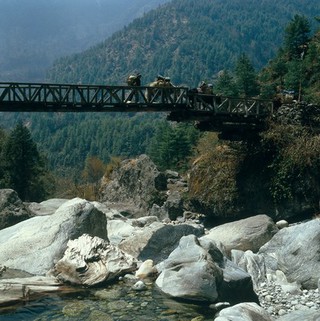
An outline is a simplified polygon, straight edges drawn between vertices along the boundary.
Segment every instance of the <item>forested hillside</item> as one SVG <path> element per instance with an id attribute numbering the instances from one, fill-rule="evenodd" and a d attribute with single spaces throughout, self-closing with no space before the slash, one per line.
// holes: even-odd
<path id="1" fill-rule="evenodd" d="M 316 0 L 304 2 L 297 0 L 269 0 L 265 1 L 249 0 L 226 0 L 222 1 L 202 0 L 175 0 L 147 14 L 142 18 L 136 20 L 127 27 L 116 33 L 112 37 L 82 53 L 58 60 L 50 70 L 48 74 L 48 80 L 56 82 L 72 82 L 108 84 L 123 84 L 129 72 L 138 71 L 143 75 L 142 81 L 146 83 L 151 82 L 158 73 L 172 77 L 173 83 L 193 86 L 203 79 L 212 81 L 220 70 L 233 68 L 240 54 L 245 52 L 256 68 L 261 68 L 272 58 L 283 39 L 283 30 L 290 19 L 298 13 L 313 19 L 316 12 L 320 12 L 320 3 Z"/>

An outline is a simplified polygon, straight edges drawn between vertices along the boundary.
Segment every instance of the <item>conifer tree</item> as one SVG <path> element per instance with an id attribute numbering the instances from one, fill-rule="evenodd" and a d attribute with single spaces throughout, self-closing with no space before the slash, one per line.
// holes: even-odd
<path id="1" fill-rule="evenodd" d="M 5 178 L 4 182 L 7 187 L 14 189 L 22 200 L 27 201 L 38 201 L 46 194 L 43 176 L 46 172 L 43 160 L 38 151 L 37 147 L 32 138 L 29 130 L 20 121 L 9 135 L 3 147 L 3 158 L 5 173 Z"/>
<path id="2" fill-rule="evenodd" d="M 252 64 L 249 59 L 245 54 L 242 54 L 239 58 L 237 62 L 235 70 L 236 80 L 237 87 L 240 95 L 244 97 L 251 97 L 257 95 L 259 92 L 259 88 L 257 80 L 257 75 Z"/>
<path id="3" fill-rule="evenodd" d="M 306 50 L 306 46 L 309 39 L 310 27 L 309 21 L 306 17 L 296 14 L 292 20 L 287 26 L 285 30 L 285 48 L 288 53 L 290 59 L 302 59 L 301 55 L 304 55 Z"/>
<path id="4" fill-rule="evenodd" d="M 231 74 L 231 73 L 226 70 L 222 70 L 224 71 L 219 72 L 219 74 L 216 82 L 214 86 L 215 88 L 215 92 L 220 95 L 225 96 L 234 97 L 238 95 L 237 88 L 235 83 L 234 78 Z"/>
<path id="5" fill-rule="evenodd" d="M 147 151 L 151 158 L 156 164 L 161 169 L 183 170 L 186 169 L 188 160 L 192 152 L 192 148 L 198 139 L 199 138 L 199 134 L 195 128 L 187 124 L 171 124 L 168 122 L 163 122 L 158 128 Z"/>

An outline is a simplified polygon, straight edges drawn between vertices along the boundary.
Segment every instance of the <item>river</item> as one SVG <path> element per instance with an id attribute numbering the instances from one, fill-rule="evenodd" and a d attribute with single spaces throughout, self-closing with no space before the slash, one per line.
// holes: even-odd
<path id="1" fill-rule="evenodd" d="M 195 321 L 214 320 L 214 312 L 208 306 L 204 306 L 172 300 L 159 291 L 153 283 L 148 284 L 146 290 L 142 291 L 134 291 L 129 284 L 123 281 L 119 281 L 118 283 L 101 288 L 82 290 L 76 294 L 59 296 L 50 294 L 50 295 L 36 301 L 26 303 L 25 305 L 8 309 L 0 308 L 0 320 L 3 321 L 148 321 Z"/>

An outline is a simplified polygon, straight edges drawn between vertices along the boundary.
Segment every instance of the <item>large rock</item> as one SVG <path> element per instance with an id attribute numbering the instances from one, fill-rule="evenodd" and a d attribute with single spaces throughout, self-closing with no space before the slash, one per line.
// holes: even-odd
<path id="1" fill-rule="evenodd" d="M 14 190 L 10 189 L 0 189 L 0 230 L 10 226 L 14 225 L 31 217 L 32 215 L 31 213 L 24 204 L 18 196 L 18 195 Z"/>
<path id="2" fill-rule="evenodd" d="M 258 297 L 254 291 L 253 283 L 250 274 L 245 271 L 231 261 L 225 258 L 223 268 L 223 281 L 219 288 L 219 301 L 224 302 L 226 301 L 232 304 L 236 304 L 242 302 L 254 302 L 259 303 Z"/>
<path id="3" fill-rule="evenodd" d="M 169 256 L 168 259 L 158 265 L 157 269 L 161 272 L 156 281 L 157 286 L 166 294 L 176 298 L 185 299 L 196 301 L 215 302 L 218 298 L 218 285 L 222 282 L 223 274 L 222 270 L 213 260 L 208 251 L 201 246 L 198 240 L 194 235 L 190 235 L 181 238 L 179 245 Z"/>
<path id="4" fill-rule="evenodd" d="M 259 289 L 261 284 L 265 282 L 266 278 L 266 270 L 264 256 L 254 253 L 250 249 L 244 252 L 239 250 L 231 250 L 231 260 L 242 269 L 250 274 L 252 279 L 253 285 L 255 290 Z"/>
<path id="5" fill-rule="evenodd" d="M 245 251 L 250 250 L 257 253 L 261 246 L 268 242 L 278 230 L 278 229 L 272 219 L 266 215 L 259 215 L 229 223 L 223 224 L 211 229 L 205 237 L 217 242 L 221 242 L 224 246 L 227 253 L 230 257 L 231 250 L 234 249 Z"/>
<path id="6" fill-rule="evenodd" d="M 145 216 L 147 211 L 151 208 L 154 203 L 162 204 L 164 199 L 162 193 L 167 187 L 167 180 L 165 175 L 161 173 L 147 155 L 142 155 L 135 159 L 131 159 L 122 161 L 119 167 L 112 172 L 111 176 L 103 180 L 101 191 L 101 202 L 124 203 L 129 209 L 131 205 L 137 212 L 131 214 L 138 216 Z"/>
<path id="7" fill-rule="evenodd" d="M 52 272 L 59 280 L 74 284 L 91 286 L 103 282 L 112 281 L 119 276 L 136 270 L 136 260 L 131 256 L 123 252 L 115 246 L 111 245 L 106 241 L 98 237 L 92 237 L 86 234 L 85 234 L 75 240 L 70 240 L 63 258 L 56 263 Z"/>
<path id="8" fill-rule="evenodd" d="M 89 202 L 82 199 L 76 198 L 65 203 L 53 214 L 49 216 L 37 216 L 0 231 L 0 263 L 10 268 L 23 270 L 32 274 L 41 275 L 45 274 L 49 269 L 53 267 L 54 261 L 61 258 L 66 248 L 68 240 L 76 238 L 85 233 L 107 239 L 107 233 L 106 226 L 107 222 L 105 214 L 99 211 Z"/>
<path id="9" fill-rule="evenodd" d="M 217 321 L 273 321 L 273 319 L 269 316 L 267 312 L 262 309 L 257 303 L 245 302 L 247 303 L 241 303 L 231 307 L 226 308 L 220 311 L 218 315 L 214 320 Z"/>
<path id="10" fill-rule="evenodd" d="M 259 249 L 259 253 L 264 255 L 267 268 L 272 271 L 280 270 L 284 272 L 289 282 L 297 282 L 307 289 L 316 288 L 318 287 L 318 281 L 320 277 L 320 261 L 319 257 L 320 249 L 320 218 L 304 223 L 292 226 L 282 229 L 267 243 Z"/>
<path id="11" fill-rule="evenodd" d="M 200 237 L 204 232 L 203 227 L 193 224 L 166 224 L 158 221 L 156 217 L 144 217 L 146 218 L 132 219 L 124 221 L 120 220 L 112 220 L 108 221 L 108 235 L 112 244 L 118 245 L 120 249 L 143 261 L 147 259 L 151 259 L 156 263 L 157 263 L 167 258 L 172 251 L 176 248 L 182 236 L 193 234 Z"/>
<path id="12" fill-rule="evenodd" d="M 250 301 L 259 302 L 255 293 L 254 293 L 250 276 L 230 261 L 224 258 L 223 255 L 213 242 L 206 240 L 202 241 L 198 239 L 193 235 L 181 237 L 179 245 L 169 256 L 166 260 L 158 264 L 157 268 L 160 273 L 156 281 L 157 286 L 166 294 L 175 298 L 196 301 L 210 302 L 227 301 L 233 304 L 243 301 Z"/>
<path id="13" fill-rule="evenodd" d="M 28 208 L 32 213 L 34 215 L 50 215 L 54 213 L 62 204 L 68 201 L 68 199 L 60 199 L 54 198 L 56 199 L 49 199 L 40 203 L 33 202 L 27 204 Z"/>
<path id="14" fill-rule="evenodd" d="M 179 217 L 182 217 L 185 209 L 184 208 L 184 204 L 182 196 L 180 192 L 178 191 L 172 191 L 174 192 L 170 192 L 168 196 L 166 201 L 164 202 L 162 206 L 156 205 L 158 204 L 153 204 L 153 206 L 150 211 L 150 215 L 152 215 L 157 216 L 160 220 L 164 220 L 168 219 L 171 220 L 175 220 Z"/>

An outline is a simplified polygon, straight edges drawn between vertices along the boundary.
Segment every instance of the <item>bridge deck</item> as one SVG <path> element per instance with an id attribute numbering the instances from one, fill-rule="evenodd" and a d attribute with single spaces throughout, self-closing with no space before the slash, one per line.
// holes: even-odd
<path id="1" fill-rule="evenodd" d="M 203 127 L 220 127 L 225 123 L 246 124 L 254 127 L 262 122 L 273 113 L 273 105 L 271 101 L 248 99 L 241 99 L 191 93 L 187 87 L 172 87 L 168 88 L 117 86 L 66 84 L 28 83 L 0 83 L 0 111 L 9 112 L 20 112 L 24 111 L 31 112 L 169 112 L 168 119 L 178 121 L 199 121 Z"/>

